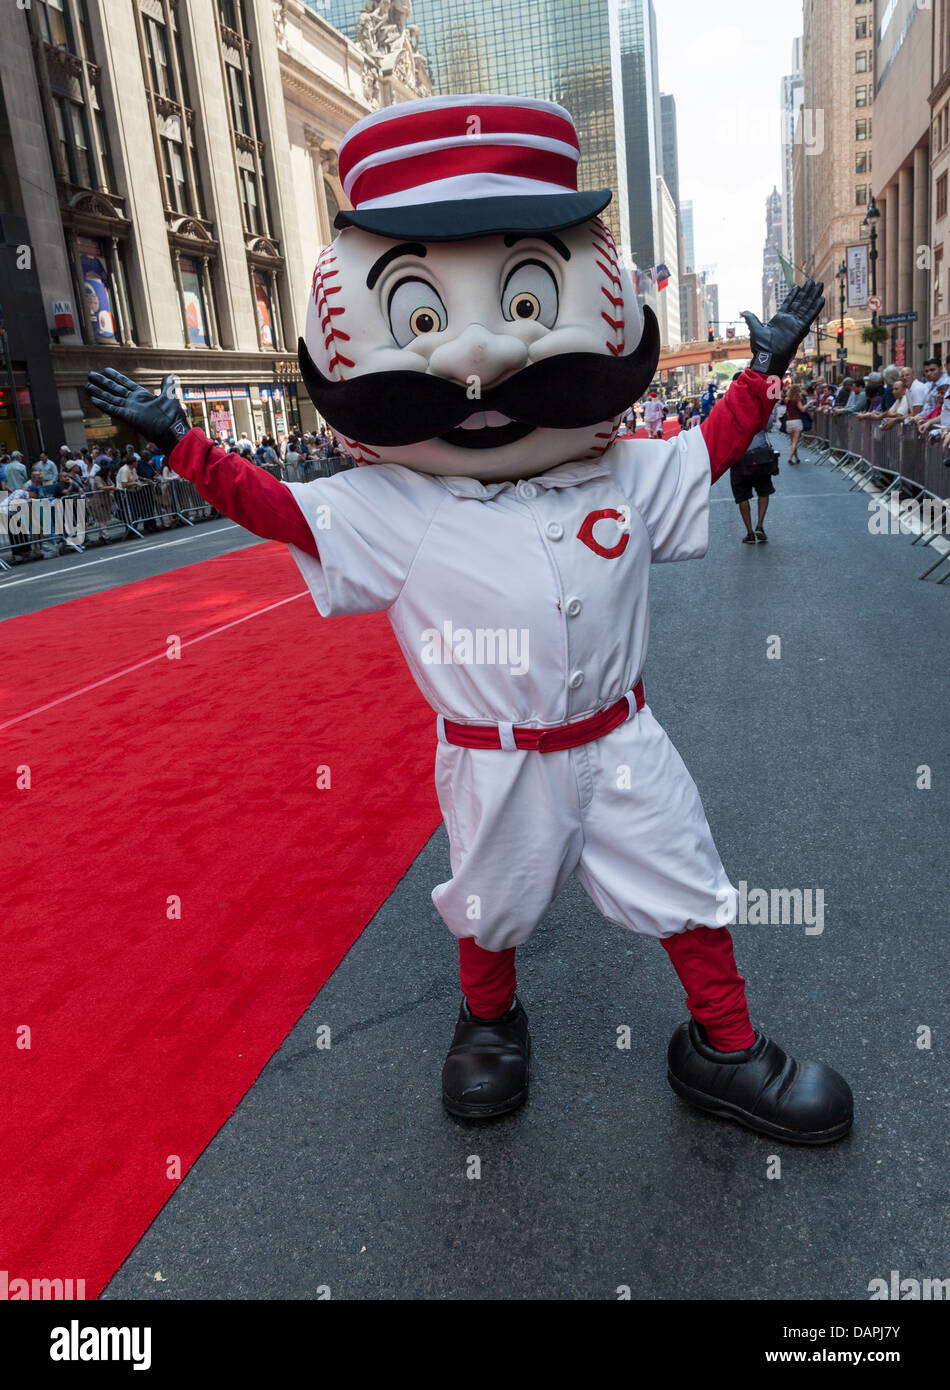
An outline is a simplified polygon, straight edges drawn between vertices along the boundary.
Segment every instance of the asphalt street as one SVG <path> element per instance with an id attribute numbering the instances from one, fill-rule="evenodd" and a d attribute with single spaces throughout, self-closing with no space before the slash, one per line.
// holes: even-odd
<path id="1" fill-rule="evenodd" d="M 573 881 L 519 956 L 520 991 L 533 1031 L 532 1096 L 518 1115 L 484 1125 L 454 1121 L 440 1107 L 440 1069 L 458 1008 L 454 944 L 432 908 L 430 888 L 449 875 L 446 836 L 438 831 L 112 1280 L 105 1299 L 312 1298 L 327 1287 L 334 1299 L 614 1299 L 625 1285 L 634 1299 L 866 1299 L 872 1278 L 948 1276 L 948 999 L 947 976 L 950 585 L 917 582 L 929 554 L 903 537 L 870 535 L 867 496 L 810 459 L 782 471 L 766 524 L 770 544 L 746 548 L 726 479 L 713 492 L 710 553 L 704 562 L 655 567 L 646 697 L 696 778 L 725 867 L 739 886 L 822 891 L 821 924 L 741 925 L 733 931 L 755 1023 L 795 1054 L 827 1060 L 846 1074 L 856 1095 L 856 1126 L 849 1139 L 822 1150 L 786 1148 L 689 1109 L 667 1086 L 666 1042 L 684 1013 L 681 992 L 663 950 L 602 920 Z M 26 602 L 58 602 L 74 582 L 102 586 L 202 558 L 199 540 L 177 550 L 142 547 L 134 557 L 91 573 L 70 560 Z M 214 522 L 207 544 L 247 544 L 246 534 Z M 931 768 L 932 789 L 918 788 L 922 765 Z M 630 1048 L 616 1046 L 626 1024 Z"/>

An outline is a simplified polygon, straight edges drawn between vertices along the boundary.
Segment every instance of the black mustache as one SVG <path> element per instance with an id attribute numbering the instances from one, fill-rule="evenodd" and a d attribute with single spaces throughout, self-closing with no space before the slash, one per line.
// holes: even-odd
<path id="1" fill-rule="evenodd" d="M 638 347 L 626 356 L 609 357 L 593 353 L 566 353 L 536 362 L 472 400 L 465 386 L 428 373 L 408 371 L 370 373 L 335 383 L 316 367 L 303 340 L 299 339 L 298 362 L 310 399 L 336 432 L 349 439 L 372 445 L 400 447 L 443 436 L 475 412 L 495 411 L 523 424 L 565 430 L 585 428 L 617 416 L 642 395 L 655 375 L 660 349 L 659 322 L 649 306 L 644 306 L 644 329 Z"/>

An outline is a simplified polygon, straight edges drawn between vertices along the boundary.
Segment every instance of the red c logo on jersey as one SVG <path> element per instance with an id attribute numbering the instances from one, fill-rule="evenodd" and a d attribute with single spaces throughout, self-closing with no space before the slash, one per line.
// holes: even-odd
<path id="1" fill-rule="evenodd" d="M 628 524 L 629 518 L 616 509 L 601 509 L 590 513 L 584 520 L 576 536 L 596 554 L 604 558 L 616 558 L 624 553 L 630 538 L 629 531 L 625 532 L 617 543 L 610 547 L 602 546 L 595 538 L 593 533 L 596 522 L 606 519 L 612 519 L 622 524 Z"/>

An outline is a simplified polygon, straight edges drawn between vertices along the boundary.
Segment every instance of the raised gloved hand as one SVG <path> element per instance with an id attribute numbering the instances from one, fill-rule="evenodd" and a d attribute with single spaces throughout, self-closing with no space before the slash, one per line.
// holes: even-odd
<path id="1" fill-rule="evenodd" d="M 89 397 L 98 407 L 113 418 L 129 424 L 168 455 L 192 427 L 179 401 L 172 373 L 162 379 L 160 393 L 156 395 L 114 370 L 107 367 L 104 373 L 90 372 L 87 377 L 86 390 Z"/>
<path id="2" fill-rule="evenodd" d="M 748 325 L 753 356 L 750 368 L 765 375 L 784 376 L 799 346 L 824 305 L 823 282 L 815 282 L 810 279 L 802 286 L 794 286 L 773 318 L 765 326 L 751 311 L 743 311 L 742 316 Z"/>

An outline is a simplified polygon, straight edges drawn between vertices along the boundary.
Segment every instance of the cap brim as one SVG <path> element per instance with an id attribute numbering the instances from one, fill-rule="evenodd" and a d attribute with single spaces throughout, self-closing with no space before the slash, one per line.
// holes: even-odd
<path id="1" fill-rule="evenodd" d="M 339 211 L 333 224 L 338 231 L 352 225 L 374 234 L 400 240 L 449 241 L 482 236 L 556 231 L 580 224 L 602 211 L 612 199 L 611 189 L 547 195 L 475 198 L 360 211 Z"/>

